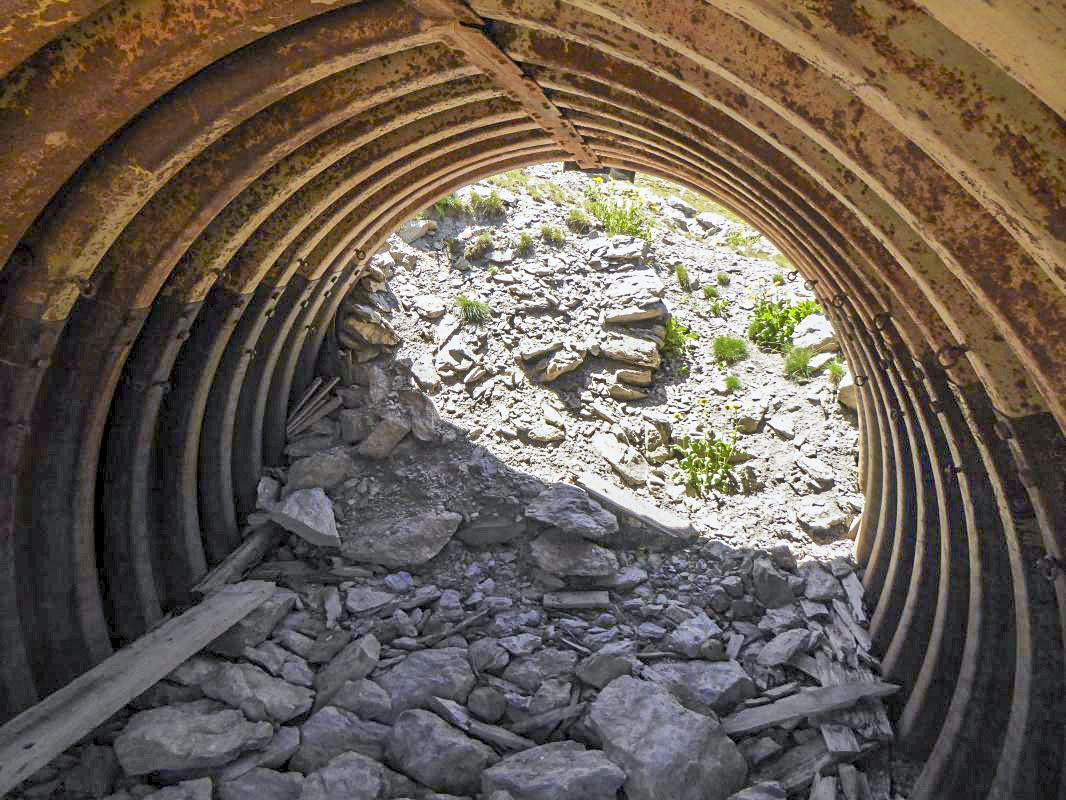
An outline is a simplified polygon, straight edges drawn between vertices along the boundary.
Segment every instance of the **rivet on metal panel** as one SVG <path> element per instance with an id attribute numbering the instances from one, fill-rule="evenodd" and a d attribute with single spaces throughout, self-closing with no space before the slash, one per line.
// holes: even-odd
<path id="1" fill-rule="evenodd" d="M 799 275 L 798 271 L 791 271 L 786 274 L 786 279 L 790 282 L 795 282 Z"/>
<path id="2" fill-rule="evenodd" d="M 856 386 L 861 387 L 865 385 L 868 381 L 868 377 L 865 375 L 859 375 L 854 377 L 854 382 Z"/>
<path id="3" fill-rule="evenodd" d="M 99 289 L 89 278 L 79 276 L 72 278 L 70 282 L 76 286 L 79 293 L 82 297 L 90 298 L 95 297 Z"/>
<path id="4" fill-rule="evenodd" d="M 883 332 L 889 330 L 891 323 L 891 314 L 888 312 L 880 312 L 874 316 L 873 321 L 876 329 Z"/>
<path id="5" fill-rule="evenodd" d="M 812 280 L 806 280 L 804 283 L 804 287 L 809 291 L 813 290 L 818 283 L 817 278 Z"/>
<path id="6" fill-rule="evenodd" d="M 839 292 L 835 294 L 831 301 L 833 306 L 837 308 L 843 308 L 847 300 L 846 296 L 843 292 Z"/>
<path id="7" fill-rule="evenodd" d="M 357 249 L 355 253 L 355 257 L 356 261 L 362 261 L 366 260 L 367 256 L 366 252 L 361 249 Z"/>
<path id="8" fill-rule="evenodd" d="M 1046 554 L 1036 562 L 1037 568 L 1046 580 L 1050 581 L 1054 581 L 1066 571 L 1066 562 L 1058 558 L 1051 554 Z"/>
<path id="9" fill-rule="evenodd" d="M 946 369 L 950 369 L 956 365 L 960 359 L 970 348 L 965 345 L 946 345 L 937 351 L 936 356 L 939 364 Z"/>

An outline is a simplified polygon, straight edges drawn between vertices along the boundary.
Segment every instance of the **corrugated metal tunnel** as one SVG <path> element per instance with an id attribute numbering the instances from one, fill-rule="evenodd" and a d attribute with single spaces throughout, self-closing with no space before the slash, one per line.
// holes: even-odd
<path id="1" fill-rule="evenodd" d="M 905 686 L 896 708 L 901 746 L 926 762 L 915 798 L 1041 798 L 1066 796 L 1063 646 L 1066 592 L 1066 7 L 1051 0 L 657 0 L 411 0 L 113 0 L 6 0 L 0 34 L 0 407 L 3 421 L 0 481 L 0 719 L 7 718 L 75 677 L 185 602 L 190 585 L 240 541 L 238 520 L 251 506 L 260 468 L 280 460 L 288 401 L 309 382 L 328 322 L 371 255 L 397 225 L 446 193 L 486 175 L 550 160 L 640 170 L 708 194 L 758 227 L 797 266 L 831 316 L 860 385 L 867 511 L 856 543 L 886 677 Z"/>

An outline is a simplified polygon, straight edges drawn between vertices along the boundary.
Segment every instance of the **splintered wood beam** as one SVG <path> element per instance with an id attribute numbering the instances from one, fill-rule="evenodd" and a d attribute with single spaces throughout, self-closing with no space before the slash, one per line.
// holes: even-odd
<path id="1" fill-rule="evenodd" d="M 548 99 L 543 90 L 534 80 L 523 74 L 516 63 L 504 53 L 482 29 L 484 21 L 466 5 L 458 0 L 407 0 L 408 5 L 418 14 L 440 24 L 435 30 L 444 44 L 463 53 L 468 61 L 494 81 L 505 94 L 523 107 L 536 123 L 542 127 L 563 149 L 572 154 L 574 161 L 583 168 L 589 169 L 602 167 L 600 161 L 562 112 Z"/>
<path id="2" fill-rule="evenodd" d="M 92 731 L 133 699 L 152 686 L 272 596 L 276 585 L 263 581 L 247 581 L 224 587 L 181 615 L 159 626 L 10 721 L 0 728 L 0 797 Z"/>

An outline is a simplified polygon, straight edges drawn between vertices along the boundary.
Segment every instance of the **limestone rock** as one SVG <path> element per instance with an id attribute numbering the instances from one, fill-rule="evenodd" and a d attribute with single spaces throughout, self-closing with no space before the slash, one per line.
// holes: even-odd
<path id="1" fill-rule="evenodd" d="M 393 766 L 420 783 L 438 791 L 461 795 L 473 795 L 480 789 L 482 770 L 498 761 L 498 756 L 490 747 L 466 735 L 429 711 L 419 710 L 408 710 L 399 715 L 390 733 L 387 750 L 389 761 Z"/>
<path id="2" fill-rule="evenodd" d="M 526 507 L 525 512 L 527 517 L 555 527 L 565 533 L 579 536 L 595 541 L 603 541 L 608 539 L 619 530 L 617 518 L 590 498 L 586 492 L 580 488 L 572 485 L 559 483 L 547 488 Z"/>
<path id="3" fill-rule="evenodd" d="M 811 314 L 798 323 L 793 333 L 792 340 L 795 347 L 808 348 L 818 353 L 839 350 L 839 344 L 829 321 L 823 314 Z"/>
<path id="4" fill-rule="evenodd" d="M 219 782 L 215 791 L 216 800 L 299 800 L 304 779 L 302 774 L 295 772 L 280 772 L 270 769 L 258 767 L 233 780 Z"/>
<path id="5" fill-rule="evenodd" d="M 412 302 L 412 307 L 419 316 L 425 319 L 436 319 L 443 316 L 446 311 L 446 306 L 443 300 L 436 296 L 432 295 L 418 295 Z"/>
<path id="6" fill-rule="evenodd" d="M 554 352 L 544 363 L 540 377 L 543 382 L 550 382 L 580 367 L 584 362 L 586 353 L 584 349 L 565 348 Z"/>
<path id="7" fill-rule="evenodd" d="M 262 604 L 210 644 L 207 648 L 212 652 L 234 658 L 241 657 L 246 647 L 254 647 L 267 639 L 280 622 L 291 610 L 296 603 L 297 597 L 295 593 L 286 589 L 278 589 Z M 204 678 L 218 665 L 214 662 L 199 662 L 200 678 Z M 178 678 L 174 678 L 180 683 L 187 685 L 198 685 L 198 679 L 191 682 Z"/>
<path id="8" fill-rule="evenodd" d="M 289 469 L 284 494 L 289 495 L 298 490 L 315 488 L 330 489 L 340 484 L 355 472 L 355 463 L 344 448 L 335 448 L 294 461 Z"/>
<path id="9" fill-rule="evenodd" d="M 704 713 L 708 710 L 722 712 L 730 710 L 740 702 L 755 696 L 756 688 L 751 678 L 738 662 L 729 660 L 713 662 L 701 660 L 665 663 L 656 666 L 656 672 L 666 678 L 667 687 L 682 704 L 690 709 Z"/>
<path id="10" fill-rule="evenodd" d="M 346 557 L 355 561 L 374 563 L 390 567 L 402 567 L 422 564 L 436 556 L 455 533 L 462 519 L 461 515 L 453 512 L 427 512 L 400 519 L 389 518 L 369 521 L 361 525 L 351 536 L 347 536 L 342 546 L 342 552 Z"/>
<path id="11" fill-rule="evenodd" d="M 837 400 L 843 405 L 853 411 L 858 411 L 858 389 L 849 370 L 843 377 L 837 387 Z"/>
<path id="12" fill-rule="evenodd" d="M 661 363 L 661 356 L 654 342 L 640 337 L 617 333 L 611 333 L 600 344 L 601 352 L 605 357 L 626 363 L 657 370 Z"/>
<path id="13" fill-rule="evenodd" d="M 245 663 L 223 663 L 200 687 L 207 696 L 241 709 L 248 718 L 257 721 L 268 719 L 283 723 L 311 709 L 313 693 L 305 688 L 292 685 L 283 680 L 272 677 L 258 667 Z"/>
<path id="14" fill-rule="evenodd" d="M 306 774 L 324 766 L 337 756 L 347 752 L 355 752 L 376 760 L 383 756 L 386 738 L 389 731 L 388 726 L 375 722 L 362 720 L 356 715 L 333 706 L 326 706 L 311 716 L 301 727 L 301 742 L 298 750 L 290 762 L 290 768 Z"/>
<path id="15" fill-rule="evenodd" d="M 161 707 L 134 714 L 114 743 L 115 753 L 124 771 L 129 775 L 140 775 L 162 770 L 189 770 L 221 766 L 235 759 L 242 753 L 265 745 L 273 736 L 273 726 L 267 722 L 249 722 L 240 711 L 227 708 L 211 700 L 202 700 L 189 703 Z"/>
<path id="16" fill-rule="evenodd" d="M 686 710 L 663 687 L 625 676 L 612 681 L 599 695 L 589 711 L 589 723 L 602 742 L 605 755 L 624 770 L 626 777 L 623 788 L 629 800 L 723 800 L 744 785 L 747 769 L 742 755 L 717 722 L 708 717 Z"/>
<path id="17" fill-rule="evenodd" d="M 449 647 L 418 651 L 409 655 L 402 661 L 376 679 L 377 683 L 388 692 L 392 700 L 393 713 L 398 714 L 408 709 L 425 708 L 431 698 L 435 696 L 464 703 L 475 684 L 475 677 L 467 658 L 467 650 L 459 648 Z"/>
<path id="18" fill-rule="evenodd" d="M 371 458 L 382 459 L 387 457 L 412 428 L 410 422 L 405 415 L 394 412 L 390 412 L 384 416 L 366 439 L 359 446 L 358 451 L 360 455 Z"/>
<path id="19" fill-rule="evenodd" d="M 422 219 L 412 219 L 402 225 L 395 233 L 405 242 L 409 244 L 427 235 L 434 235 L 439 227 L 437 221 Z"/>
<path id="20" fill-rule="evenodd" d="M 543 570 L 551 574 L 565 576 L 597 577 L 610 575 L 618 571 L 618 560 L 614 553 L 581 537 L 550 530 L 542 534 L 531 543 L 531 553 L 534 563 Z"/>
<path id="21" fill-rule="evenodd" d="M 488 794 L 499 791 L 507 791 L 514 800 L 613 800 L 626 777 L 624 772 L 599 751 L 588 750 L 579 742 L 564 741 L 547 744 L 508 756 L 482 774 L 482 791 Z"/>
<path id="22" fill-rule="evenodd" d="M 388 792 L 387 770 L 383 765 L 357 752 L 347 752 L 336 756 L 320 769 L 308 775 L 304 781 L 303 790 L 300 800 L 379 800 L 392 794 Z"/>
<path id="23" fill-rule="evenodd" d="M 340 539 L 336 524 L 332 503 L 321 488 L 299 489 L 292 493 L 271 512 L 270 517 L 272 521 L 314 545 L 322 547 L 335 547 L 340 545 Z"/>

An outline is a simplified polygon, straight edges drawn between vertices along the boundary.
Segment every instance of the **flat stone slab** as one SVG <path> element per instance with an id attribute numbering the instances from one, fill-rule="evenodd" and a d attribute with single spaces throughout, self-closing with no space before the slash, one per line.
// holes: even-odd
<path id="1" fill-rule="evenodd" d="M 546 609 L 553 610 L 576 610 L 609 608 L 611 603 L 608 591 L 575 591 L 573 592 L 560 592 L 548 593 L 543 596 L 543 604 Z"/>
<path id="2" fill-rule="evenodd" d="M 624 546 L 653 544 L 657 546 L 678 546 L 688 542 L 696 536 L 697 532 L 689 520 L 648 503 L 636 495 L 591 473 L 582 473 L 577 476 L 577 484 L 595 500 L 621 516 L 621 529 L 618 536 Z M 652 529 L 651 542 L 634 530 L 634 526 L 626 524 L 626 517 L 632 517 L 645 526 Z"/>
<path id="3" fill-rule="evenodd" d="M 900 686 L 879 681 L 860 682 L 819 688 L 795 694 L 771 704 L 742 710 L 723 719 L 722 724 L 727 734 L 734 738 L 810 716 L 849 708 L 862 699 L 882 698 L 899 691 Z"/>

